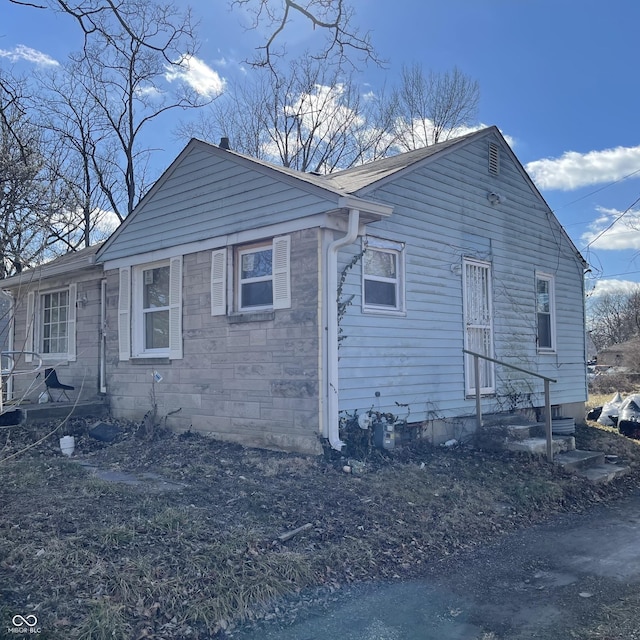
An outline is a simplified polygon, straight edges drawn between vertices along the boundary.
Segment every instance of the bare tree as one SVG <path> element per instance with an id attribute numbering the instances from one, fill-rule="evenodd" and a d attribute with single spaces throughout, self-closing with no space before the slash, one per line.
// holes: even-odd
<path id="1" fill-rule="evenodd" d="M 590 334 L 598 350 L 624 342 L 640 335 L 640 286 L 638 289 L 629 293 L 611 293 L 588 299 L 587 310 Z"/>
<path id="2" fill-rule="evenodd" d="M 402 71 L 401 82 L 393 97 L 393 106 L 398 116 L 395 122 L 395 136 L 398 144 L 404 151 L 438 143 L 460 133 L 463 128 L 475 123 L 478 108 L 480 91 L 478 83 L 464 74 L 456 67 L 450 71 L 440 74 L 433 72 L 425 73 L 420 64 L 414 64 L 410 67 L 404 67 Z"/>
<path id="3" fill-rule="evenodd" d="M 51 222 L 61 211 L 65 197 L 63 185 L 57 180 L 53 169 L 56 156 L 50 156 L 40 128 L 27 118 L 26 97 L 18 99 L 21 94 L 18 84 L 13 84 L 14 91 L 11 95 L 0 90 L 0 277 L 6 277 L 34 264 L 42 259 L 51 243 Z"/>
<path id="4" fill-rule="evenodd" d="M 83 212 L 102 210 L 99 202 L 86 202 L 88 193 L 95 195 L 94 187 L 96 178 L 110 208 L 121 221 L 130 213 L 148 186 L 147 168 L 149 158 L 154 149 L 143 142 L 143 134 L 149 123 L 168 111 L 203 106 L 214 98 L 207 91 L 184 82 L 169 83 L 172 79 L 183 78 L 196 53 L 197 43 L 190 13 L 180 13 L 173 4 L 148 0 L 47 0 L 41 7 L 47 6 L 72 16 L 80 26 L 84 36 L 84 45 L 81 51 L 71 56 L 72 64 L 67 70 L 71 78 L 60 75 L 58 80 L 47 83 L 56 104 L 52 128 L 66 140 L 66 152 L 75 151 L 78 175 L 82 182 L 78 190 L 84 195 Z M 79 99 L 82 113 L 68 100 L 63 110 L 61 99 L 72 84 L 74 100 Z M 86 183 L 90 172 L 94 173 L 91 184 Z M 91 226 L 85 218 L 85 233 Z M 72 129 L 77 137 L 73 140 Z"/>
<path id="5" fill-rule="evenodd" d="M 232 0 L 231 6 L 243 9 L 253 16 L 252 29 L 262 28 L 267 34 L 265 43 L 258 48 L 256 57 L 248 62 L 255 66 L 272 66 L 275 58 L 284 55 L 284 48 L 281 44 L 285 30 L 297 17 L 306 20 L 314 30 L 322 31 L 326 37 L 324 43 L 315 54 L 316 58 L 325 60 L 333 56 L 339 64 L 346 62 L 353 64 L 353 56 L 364 61 L 370 61 L 381 64 L 372 44 L 369 32 L 362 33 L 354 24 L 354 11 L 345 0 L 307 0 L 300 2 L 293 0 Z"/>
<path id="6" fill-rule="evenodd" d="M 68 195 L 65 208 L 53 228 L 59 239 L 70 251 L 103 240 L 113 229 L 103 222 L 109 214 L 109 201 L 102 187 L 104 183 L 114 190 L 117 178 L 112 168 L 115 164 L 115 152 L 110 158 L 109 129 L 104 127 L 101 113 L 92 97 L 75 80 L 74 66 L 69 66 L 61 73 L 52 73 L 39 79 L 43 97 L 36 108 L 41 112 L 40 121 L 48 136 L 48 143 L 57 159 L 58 179 L 66 185 Z"/>
<path id="7" fill-rule="evenodd" d="M 169 110 L 192 108 L 208 103 L 212 99 L 181 82 L 177 91 L 169 92 L 166 82 L 167 61 L 179 69 L 188 64 L 194 53 L 195 37 L 191 29 L 189 14 L 178 18 L 173 5 L 161 5 L 151 0 L 122 0 L 118 6 L 119 13 L 114 15 L 98 13 L 90 17 L 95 30 L 81 53 L 74 55 L 74 82 L 79 85 L 91 102 L 98 129 L 105 135 L 100 144 L 93 144 L 92 164 L 97 168 L 101 187 L 109 201 L 110 207 L 121 220 L 132 210 L 147 186 L 146 174 L 151 148 L 141 143 L 141 135 L 146 125 Z"/>
<path id="8" fill-rule="evenodd" d="M 285 30 L 296 17 L 304 20 L 316 30 L 325 34 L 324 45 L 320 47 L 316 54 L 319 59 L 334 57 L 338 62 L 351 61 L 353 55 L 360 59 L 381 64 L 372 44 L 369 32 L 362 33 L 354 24 L 354 10 L 346 0 L 307 0 L 300 2 L 293 0 L 231 0 L 231 7 L 243 10 L 253 16 L 252 29 L 262 28 L 266 33 L 265 43 L 257 48 L 258 53 L 250 63 L 254 66 L 271 66 L 273 59 L 285 53 L 282 43 Z M 135 2 L 128 2 L 121 0 L 45 0 L 41 2 L 25 0 L 7 0 L 12 4 L 41 9 L 51 9 L 68 14 L 76 21 L 85 36 L 85 42 L 97 34 L 108 36 L 112 28 L 105 28 L 105 24 L 116 21 L 127 34 L 141 46 L 156 50 L 159 54 L 166 55 L 165 48 L 139 32 L 136 26 Z M 173 62 L 172 57 L 165 57 L 169 63 Z"/>
<path id="9" fill-rule="evenodd" d="M 228 136 L 235 150 L 299 170 L 326 173 L 360 164 L 402 151 L 428 146 L 460 133 L 464 126 L 472 126 L 477 109 L 479 89 L 476 83 L 456 69 L 447 73 L 425 75 L 419 65 L 404 69 L 400 85 L 387 97 L 384 92 L 362 94 L 349 74 L 344 74 L 339 67 L 329 67 L 309 56 L 293 61 L 285 70 L 275 65 L 248 80 L 245 84 L 231 91 L 208 110 L 200 113 L 199 122 L 179 128 L 178 135 L 193 136 L 215 141 L 222 136 Z"/>
<path id="10" fill-rule="evenodd" d="M 215 141 L 221 136 L 229 136 L 234 149 L 257 158 L 266 159 L 296 170 L 328 173 L 337 168 L 352 166 L 383 155 L 387 152 L 392 141 L 387 132 L 391 124 L 391 117 L 382 122 L 384 112 L 374 96 L 362 96 L 349 76 L 342 73 L 339 68 L 326 66 L 308 55 L 289 64 L 282 73 L 279 67 L 272 67 L 268 70 L 257 70 L 258 76 L 251 78 L 214 103 L 207 112 L 201 112 L 199 122 L 182 126 L 178 132 L 181 136 L 193 136 Z"/>

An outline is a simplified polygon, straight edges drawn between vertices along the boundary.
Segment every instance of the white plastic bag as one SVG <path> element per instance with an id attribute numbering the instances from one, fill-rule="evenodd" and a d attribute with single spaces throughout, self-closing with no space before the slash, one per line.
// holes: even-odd
<path id="1" fill-rule="evenodd" d="M 619 414 L 620 408 L 623 403 L 623 399 L 618 391 L 611 399 L 603 405 L 601 414 L 597 422 L 606 426 L 614 426 L 614 422 L 611 418 L 611 416 L 617 417 Z"/>

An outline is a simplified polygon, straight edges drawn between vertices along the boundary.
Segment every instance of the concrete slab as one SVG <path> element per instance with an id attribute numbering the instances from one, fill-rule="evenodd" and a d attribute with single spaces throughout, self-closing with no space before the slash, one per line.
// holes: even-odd
<path id="1" fill-rule="evenodd" d="M 51 402 L 40 404 L 21 405 L 20 409 L 23 411 L 23 422 L 29 424 L 36 424 L 48 422 L 52 420 L 64 418 L 69 415 L 76 417 L 102 417 L 108 415 L 108 406 L 101 400 L 90 402 L 85 402 L 76 404 L 64 402 Z"/>
<path id="2" fill-rule="evenodd" d="M 596 484 L 611 482 L 617 478 L 625 475 L 630 472 L 630 468 L 622 465 L 606 464 L 607 463 L 581 470 L 580 474 Z"/>
<path id="3" fill-rule="evenodd" d="M 510 451 L 519 452 L 542 456 L 546 455 L 547 445 L 545 438 L 535 437 L 533 438 L 528 438 L 518 441 L 508 442 L 505 448 Z M 552 439 L 552 447 L 554 455 L 575 449 L 575 438 L 572 436 L 554 436 Z"/>
<path id="4" fill-rule="evenodd" d="M 157 491 L 172 491 L 184 489 L 187 485 L 180 483 L 168 480 L 157 474 L 148 472 L 143 473 L 139 475 L 122 471 L 103 469 L 94 465 L 90 462 L 77 459 L 72 459 L 94 477 L 107 482 L 119 483 L 139 487 L 146 490 Z"/>
<path id="5" fill-rule="evenodd" d="M 576 449 L 571 451 L 563 452 L 554 458 L 554 462 L 559 465 L 565 470 L 570 471 L 584 469 L 598 465 L 603 465 L 605 461 L 604 453 L 600 452 L 585 450 L 580 450 Z"/>

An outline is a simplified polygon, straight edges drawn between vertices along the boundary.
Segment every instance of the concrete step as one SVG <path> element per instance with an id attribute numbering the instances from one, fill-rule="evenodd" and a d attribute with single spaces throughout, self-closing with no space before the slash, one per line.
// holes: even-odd
<path id="1" fill-rule="evenodd" d="M 620 463 L 617 459 L 617 456 L 606 456 L 601 452 L 581 450 L 575 450 L 560 454 L 554 458 L 554 462 L 559 465 L 568 472 L 574 473 L 583 477 L 596 484 L 610 482 L 626 474 L 630 471 L 630 467 Z"/>
<path id="2" fill-rule="evenodd" d="M 526 453 L 533 455 L 545 456 L 547 451 L 547 443 L 545 438 L 541 437 L 531 437 L 521 440 L 509 441 L 505 443 L 505 448 L 510 451 Z M 563 452 L 571 451 L 575 449 L 575 438 L 572 436 L 552 436 L 552 448 L 554 456 Z"/>
<path id="3" fill-rule="evenodd" d="M 74 417 L 103 417 L 108 415 L 108 405 L 102 399 L 88 402 L 80 402 L 76 404 L 72 402 L 51 402 L 40 404 L 26 404 L 20 405 L 20 410 L 22 414 L 22 422 L 28 424 L 33 424 L 44 423 L 56 419 L 60 419 L 70 415 Z"/>
<path id="4" fill-rule="evenodd" d="M 580 475 L 597 484 L 610 482 L 630 472 L 630 467 L 622 465 L 604 463 L 606 464 L 598 465 L 585 469 L 583 469 L 578 472 Z"/>
<path id="5" fill-rule="evenodd" d="M 554 458 L 554 462 L 559 465 L 564 469 L 568 471 L 574 471 L 596 466 L 604 465 L 605 461 L 605 457 L 604 453 L 593 451 L 581 450 L 576 449 L 559 454 Z"/>

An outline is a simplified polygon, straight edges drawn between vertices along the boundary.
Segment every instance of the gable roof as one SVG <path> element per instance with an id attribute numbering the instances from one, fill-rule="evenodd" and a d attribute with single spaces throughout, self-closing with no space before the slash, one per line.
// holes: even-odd
<path id="1" fill-rule="evenodd" d="M 306 173 L 258 159 L 193 138 L 189 142 L 131 213 L 100 249 L 97 256 L 97 261 L 110 260 L 114 254 L 111 248 L 124 231 L 127 237 L 126 229 L 142 215 L 141 219 L 148 223 L 143 212 L 146 206 L 171 178 L 191 153 L 203 152 L 210 155 L 216 162 L 231 161 L 234 165 L 263 176 L 277 183 L 299 190 L 315 199 L 316 205 L 320 202 L 326 203 L 327 208 L 340 209 L 346 206 L 361 208 L 362 212 L 370 210 L 374 219 L 388 215 L 390 211 L 383 213 L 376 209 L 376 199 L 362 200 L 370 193 L 388 181 L 396 179 L 405 173 L 413 171 L 423 164 L 431 162 L 480 139 L 493 136 L 510 156 L 526 184 L 553 216 L 552 211 L 520 162 L 496 126 L 491 126 L 464 135 L 422 148 L 373 161 L 366 164 L 325 175 Z M 583 264 L 587 264 L 558 220 L 558 225 L 570 245 Z M 135 246 L 127 241 L 130 247 L 121 246 L 119 252 L 124 255 L 130 255 Z M 306 214 L 304 206 L 300 205 L 300 217 Z M 174 237 L 177 245 L 181 241 Z"/>
<path id="2" fill-rule="evenodd" d="M 324 181 L 334 188 L 341 189 L 348 193 L 353 194 L 373 185 L 386 178 L 393 178 L 400 172 L 410 169 L 417 163 L 437 155 L 441 155 L 446 151 L 464 144 L 476 138 L 485 136 L 491 131 L 498 131 L 497 127 L 493 126 L 429 146 L 380 159 L 361 165 L 323 176 Z"/>
<path id="3" fill-rule="evenodd" d="M 194 138 L 190 141 L 99 251 L 97 258 L 100 262 L 144 252 L 132 238 L 146 225 L 157 220 L 153 207 L 161 201 L 161 195 L 177 189 L 182 199 L 175 200 L 173 213 L 184 216 L 187 202 L 193 207 L 189 220 L 192 226 L 197 215 L 201 233 L 196 240 L 202 239 L 202 232 L 217 235 L 222 231 L 218 225 L 212 230 L 213 210 L 236 205 L 228 205 L 242 196 L 247 206 L 251 200 L 254 210 L 258 203 L 265 213 L 265 199 L 258 200 L 257 190 L 267 184 L 292 194 L 291 201 L 299 204 L 296 214 L 289 213 L 290 217 L 306 217 L 311 207 L 315 213 L 357 207 L 373 221 L 391 214 L 391 207 L 377 202 L 355 199 L 343 190 L 327 182 L 323 176 L 301 172 L 247 156 Z M 169 241 L 176 245 L 187 244 L 195 238 L 189 238 L 187 227 L 183 223 L 176 234 L 164 236 L 162 250 Z M 197 194 L 187 194 L 186 175 L 194 166 L 198 172 Z M 147 227 L 150 234 L 159 233 L 158 228 Z M 242 220 L 247 223 L 252 219 L 250 213 Z M 113 248 L 119 238 L 119 250 Z M 254 224 L 257 229 L 265 225 L 261 223 Z M 238 187 L 239 175 L 244 182 Z M 219 172 L 226 175 L 218 181 Z M 169 216 L 165 209 L 165 223 Z M 263 218 L 270 217 L 264 213 Z"/>

